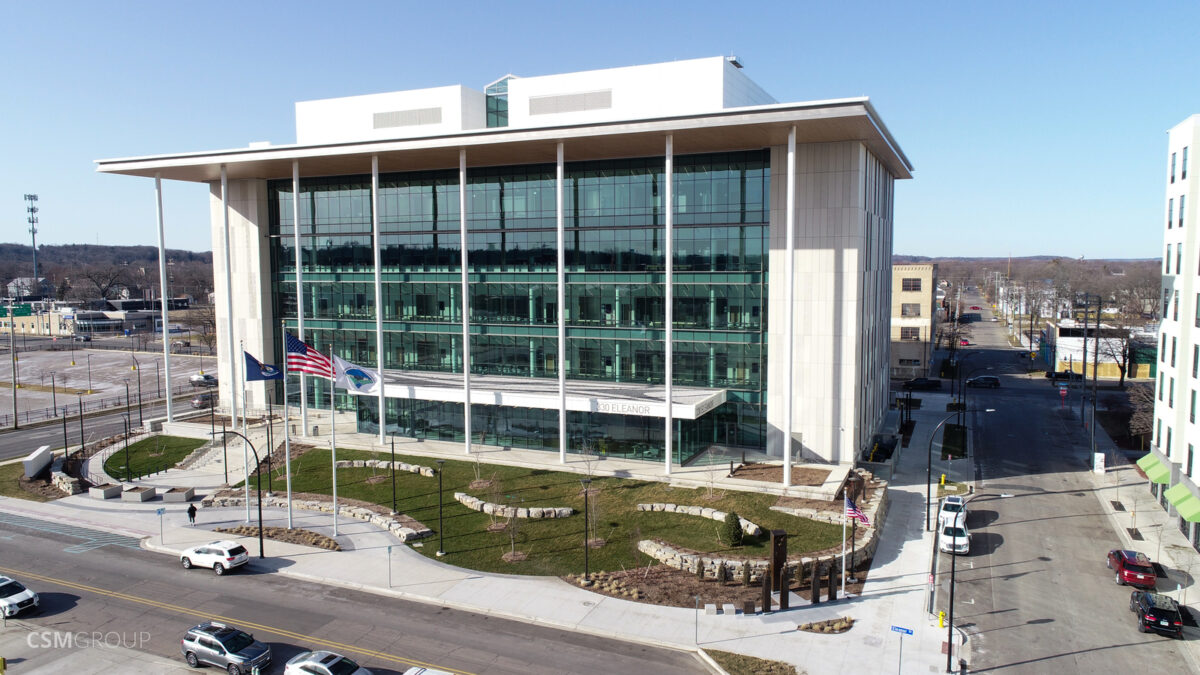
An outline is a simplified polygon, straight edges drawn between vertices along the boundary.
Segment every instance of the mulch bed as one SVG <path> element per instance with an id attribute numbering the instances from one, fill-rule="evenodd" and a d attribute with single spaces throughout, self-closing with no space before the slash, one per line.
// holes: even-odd
<path id="1" fill-rule="evenodd" d="M 738 579 L 719 583 L 713 579 L 699 580 L 694 573 L 682 571 L 662 564 L 635 569 L 591 574 L 593 584 L 587 590 L 612 597 L 657 605 L 688 608 L 695 606 L 694 596 L 699 596 L 701 604 L 714 603 L 718 605 L 731 603 L 741 608 L 744 602 L 761 602 L 762 587 L 758 582 L 744 587 Z M 871 560 L 867 559 L 855 570 L 856 583 L 846 582 L 846 593 L 860 594 L 870 569 Z M 793 593 L 806 598 L 811 596 L 811 579 L 806 579 L 803 584 L 792 583 L 790 588 Z M 582 575 L 563 577 L 569 583 L 579 586 Z"/>
<path id="2" fill-rule="evenodd" d="M 750 463 L 742 465 L 734 469 L 732 477 L 765 482 L 782 483 L 783 477 L 783 465 Z M 793 467 L 791 478 L 791 485 L 818 486 L 823 484 L 831 472 L 830 470 L 801 467 Z"/>
<path id="3" fill-rule="evenodd" d="M 333 551 L 340 551 L 341 547 L 335 540 L 329 537 L 312 531 L 299 528 L 290 529 L 277 527 L 264 527 L 263 532 L 263 537 L 282 542 L 312 546 Z M 257 537 L 259 533 L 258 526 L 239 525 L 231 528 L 213 528 L 217 532 L 248 537 Z"/>
<path id="4" fill-rule="evenodd" d="M 61 498 L 67 496 L 64 492 L 55 487 L 49 479 L 27 479 L 19 476 L 18 481 L 20 488 L 26 492 L 36 495 L 47 500 L 52 500 Z"/>

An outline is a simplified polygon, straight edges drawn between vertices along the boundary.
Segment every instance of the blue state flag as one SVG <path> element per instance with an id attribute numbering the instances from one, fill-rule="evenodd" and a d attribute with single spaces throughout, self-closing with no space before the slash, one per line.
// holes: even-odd
<path id="1" fill-rule="evenodd" d="M 263 363 L 248 353 L 244 351 L 245 363 L 245 371 L 246 381 L 252 381 L 275 380 L 283 379 L 283 373 L 278 367 L 268 364 Z"/>

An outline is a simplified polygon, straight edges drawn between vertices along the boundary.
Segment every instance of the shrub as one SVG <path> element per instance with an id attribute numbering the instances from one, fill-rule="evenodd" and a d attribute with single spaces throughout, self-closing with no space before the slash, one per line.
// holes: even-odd
<path id="1" fill-rule="evenodd" d="M 724 537 L 734 546 L 741 546 L 743 534 L 740 518 L 737 513 L 732 511 L 726 514 L 724 522 Z"/>

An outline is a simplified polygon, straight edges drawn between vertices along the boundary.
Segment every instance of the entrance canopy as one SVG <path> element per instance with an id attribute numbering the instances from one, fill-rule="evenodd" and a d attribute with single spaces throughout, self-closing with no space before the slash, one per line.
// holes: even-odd
<path id="1" fill-rule="evenodd" d="M 661 418 L 666 418 L 665 385 L 566 380 L 566 410 Z M 557 379 L 477 375 L 471 375 L 471 403 L 478 404 L 557 410 L 560 404 Z M 385 397 L 461 403 L 465 399 L 461 374 L 439 372 L 386 370 L 383 375 Z M 727 401 L 727 390 L 676 386 L 672 388 L 673 395 L 672 410 L 674 419 L 697 419 Z M 373 397 L 377 394 L 359 394 Z"/>

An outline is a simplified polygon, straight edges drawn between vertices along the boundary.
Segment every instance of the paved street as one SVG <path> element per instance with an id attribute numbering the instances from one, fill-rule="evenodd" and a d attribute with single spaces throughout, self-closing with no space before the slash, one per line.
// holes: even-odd
<path id="1" fill-rule="evenodd" d="M 24 456 L 43 445 L 48 445 L 53 449 L 63 448 L 63 425 L 59 422 L 28 428 L 0 432 L 0 461 Z M 124 407 L 109 413 L 85 416 L 83 423 L 84 439 L 89 443 L 121 433 L 124 429 L 123 417 L 126 413 Z M 77 416 L 72 415 L 66 421 L 68 443 L 74 448 L 78 446 L 80 439 L 80 422 Z M 145 404 L 141 415 L 145 419 L 166 416 L 165 404 Z M 176 400 L 177 411 L 192 411 L 186 398 Z M 135 404 L 132 408 L 131 420 L 136 426 L 138 422 L 138 412 Z"/>
<path id="2" fill-rule="evenodd" d="M 977 480 L 968 526 L 973 533 L 972 554 L 958 558 L 955 621 L 969 635 L 971 672 L 1044 673 L 1139 672 L 1152 662 L 1154 673 L 1193 673 L 1178 641 L 1138 632 L 1128 608 L 1130 588 L 1116 586 L 1103 561 L 1108 550 L 1122 545 L 1099 500 L 1114 499 L 1089 473 L 1090 446 L 1078 418 L 1078 394 L 1072 391 L 1065 408 L 1055 388 L 1041 375 L 1029 380 L 1022 375 L 1026 362 L 1008 348 L 1001 322 L 974 323 L 972 341 L 980 344 L 958 354 L 980 353 L 964 362 L 969 369 L 989 368 L 1003 380 L 998 390 L 969 390 L 971 408 L 994 408 L 997 412 L 970 414 L 974 458 L 957 462 L 952 478 Z M 938 607 L 945 610 L 948 586 L 949 555 L 940 554 Z M 982 299 L 974 296 L 968 304 L 983 305 Z"/>
<path id="3" fill-rule="evenodd" d="M 378 673 L 401 672 L 412 665 L 430 665 L 463 673 L 595 673 L 600 663 L 604 672 L 681 674 L 707 672 L 695 656 L 689 653 L 626 643 L 567 631 L 301 581 L 256 570 L 253 561 L 247 570 L 220 578 L 205 570 L 184 571 L 171 556 L 128 548 L 127 539 L 83 527 L 69 528 L 31 519 L 21 520 L 0 517 L 0 573 L 19 577 L 41 594 L 43 611 L 22 618 L 43 629 L 90 634 L 97 631 L 128 636 L 142 652 L 179 660 L 179 638 L 188 627 L 208 618 L 223 618 L 270 643 L 275 657 L 271 672 L 282 672 L 282 663 L 303 649 L 325 648 L 346 653 Z"/>

